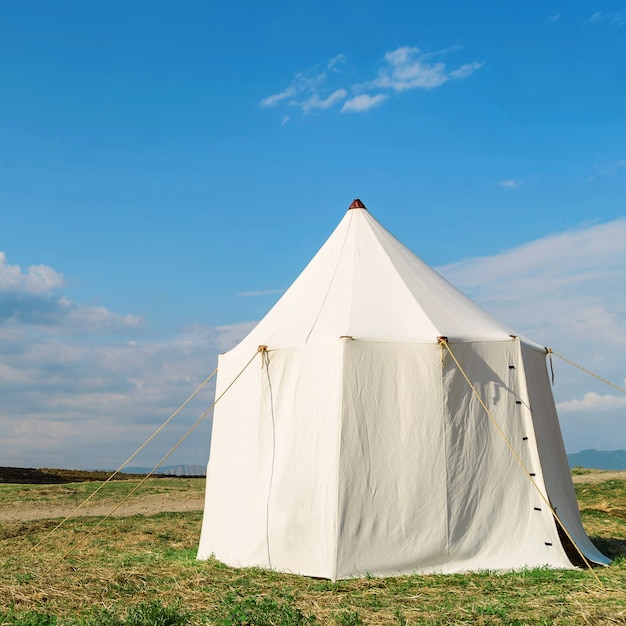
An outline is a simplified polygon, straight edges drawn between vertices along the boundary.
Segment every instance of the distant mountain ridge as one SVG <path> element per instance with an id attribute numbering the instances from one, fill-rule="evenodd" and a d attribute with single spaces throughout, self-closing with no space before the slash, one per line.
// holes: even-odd
<path id="1" fill-rule="evenodd" d="M 206 476 L 206 465 L 190 464 L 180 464 L 182 465 L 163 466 L 158 468 L 155 473 L 159 475 L 178 476 Z M 140 474 L 146 474 L 152 471 L 152 468 L 144 467 L 127 467 L 122 470 L 123 473 Z"/>
<path id="2" fill-rule="evenodd" d="M 590 449 L 567 455 L 570 468 L 577 467 L 582 467 L 591 469 L 614 470 L 626 470 L 626 449 L 609 451 Z"/>

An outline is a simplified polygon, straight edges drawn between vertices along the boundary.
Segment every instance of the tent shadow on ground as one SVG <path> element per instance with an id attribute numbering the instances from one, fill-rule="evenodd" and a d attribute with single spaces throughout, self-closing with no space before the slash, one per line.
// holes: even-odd
<path id="1" fill-rule="evenodd" d="M 604 554 L 612 560 L 626 557 L 626 539 L 593 535 L 591 535 L 590 538 L 593 544 Z"/>

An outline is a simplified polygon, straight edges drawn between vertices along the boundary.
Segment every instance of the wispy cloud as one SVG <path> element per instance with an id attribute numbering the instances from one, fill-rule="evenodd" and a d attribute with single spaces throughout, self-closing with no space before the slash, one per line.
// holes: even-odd
<path id="1" fill-rule="evenodd" d="M 0 410 L 0 456 L 6 464 L 39 466 L 116 467 L 154 431 L 214 367 L 218 352 L 233 346 L 232 340 L 221 346 L 214 329 L 196 329 L 191 333 L 155 342 L 139 336 L 134 341 L 120 341 L 111 335 L 105 343 L 92 345 L 86 337 L 40 336 L 30 332 L 19 341 L 3 345 L 0 354 L 0 373 L 5 381 L 9 381 Z M 212 386 L 204 396 L 200 404 L 196 403 L 188 414 L 148 451 L 149 464 L 163 455 L 211 401 Z M 194 462 L 203 462 L 207 458 L 210 430 L 208 420 L 196 442 L 185 449 L 184 456 L 194 457 Z"/>
<path id="2" fill-rule="evenodd" d="M 300 107 L 304 110 L 309 106 L 308 111 L 314 110 L 315 106 L 310 106 L 310 102 L 316 97 L 320 101 L 328 100 L 328 96 L 324 99 L 322 95 L 326 89 L 329 74 L 340 74 L 350 70 L 343 53 L 328 60 L 323 67 L 317 66 L 309 70 L 297 73 L 289 86 L 282 90 L 265 98 L 259 103 L 261 107 L 272 107 L 285 101 L 290 105 Z M 337 99 L 337 92 L 342 90 L 335 90 L 332 95 Z"/>
<path id="3" fill-rule="evenodd" d="M 374 96 L 366 94 L 362 94 L 352 98 L 344 103 L 341 112 L 363 112 L 380 105 L 390 97 L 386 94 L 378 94 Z"/>
<path id="4" fill-rule="evenodd" d="M 626 170 L 626 159 L 619 159 L 611 162 L 598 164 L 594 165 L 595 173 L 590 176 L 586 179 L 586 182 L 591 182 L 598 178 L 607 178 L 614 177 Z"/>
<path id="5" fill-rule="evenodd" d="M 531 181 L 535 180 L 541 177 L 541 175 L 532 175 L 522 179 L 510 179 L 502 180 L 499 184 L 500 187 L 505 189 L 514 190 L 519 188 L 525 185 Z"/>
<path id="6" fill-rule="evenodd" d="M 484 66 L 484 62 L 473 62 L 463 65 L 457 69 L 449 71 L 448 78 L 451 79 L 462 79 L 466 78 L 470 76 L 479 69 Z"/>
<path id="7" fill-rule="evenodd" d="M 508 189 L 515 189 L 519 187 L 523 184 L 523 181 L 512 179 L 501 181 L 499 186 Z"/>
<path id="8" fill-rule="evenodd" d="M 44 271 L 18 270 L 3 258 L 4 278 L 0 285 L 0 375 L 4 387 L 0 411 L 0 457 L 6 464 L 39 466 L 116 467 L 152 433 L 201 381 L 215 365 L 218 353 L 231 348 L 250 331 L 252 324 L 219 327 L 193 326 L 171 337 L 156 340 L 144 331 L 139 316 L 114 312 L 102 306 L 85 306 L 55 292 L 64 285 L 60 273 L 47 266 Z M 189 406 L 190 412 L 174 425 L 137 464 L 151 464 L 162 456 L 211 402 L 214 387 L 210 386 L 203 396 Z M 202 463 L 207 459 L 211 422 L 207 420 L 198 436 L 183 449 L 180 461 Z"/>
<path id="9" fill-rule="evenodd" d="M 269 107 L 274 106 L 284 100 L 292 99 L 303 93 L 312 92 L 321 87 L 326 80 L 326 75 L 323 71 L 322 73 L 303 72 L 297 74 L 290 85 L 282 91 L 271 95 L 263 99 L 259 104 L 263 107 Z"/>
<path id="10" fill-rule="evenodd" d="M 466 78 L 482 67 L 483 63 L 474 62 L 463 65 L 450 71 L 444 62 L 430 62 L 431 55 L 425 55 L 416 47 L 404 46 L 393 51 L 386 53 L 384 58 L 386 65 L 381 69 L 377 78 L 367 85 L 374 88 L 389 89 L 398 92 L 415 89 L 433 89 L 453 79 Z"/>
<path id="11" fill-rule="evenodd" d="M 332 88 L 329 84 L 329 78 L 344 79 L 347 73 L 353 73 L 354 69 L 348 63 L 345 55 L 338 55 L 326 63 L 322 69 L 318 68 L 296 74 L 290 85 L 284 89 L 261 100 L 260 107 L 272 107 L 281 104 L 300 108 L 304 113 L 327 110 L 343 103 L 340 109 L 341 113 L 362 113 L 380 105 L 389 99 L 391 95 L 415 89 L 432 90 L 452 80 L 466 79 L 482 67 L 484 62 L 470 62 L 452 68 L 442 61 L 434 59 L 458 50 L 457 46 L 434 53 L 425 53 L 414 47 L 404 46 L 388 52 L 384 55 L 382 67 L 375 78 L 365 82 L 348 85 L 335 84 Z"/>
<path id="12" fill-rule="evenodd" d="M 340 73 L 342 72 L 351 71 L 353 68 L 348 62 L 345 54 L 339 54 L 327 61 L 327 68 L 332 71 Z"/>
<path id="13" fill-rule="evenodd" d="M 232 347 L 251 330 L 252 324 L 217 327 L 195 325 L 169 337 L 156 339 L 147 332 L 140 317 L 131 313 L 119 313 L 102 306 L 87 305 L 71 300 L 62 293 L 65 281 L 61 273 L 46 265 L 34 265 L 25 269 L 8 262 L 5 254 L 0 254 L 0 379 L 4 383 L 0 408 L 0 457 L 5 464 L 37 466 L 116 467 L 140 445 L 197 386 L 215 365 L 218 354 Z M 188 410 L 136 463 L 149 465 L 159 459 L 212 402 L 214 386 L 188 406 Z M 181 450 L 178 462 L 206 462 L 210 437 L 210 420 L 206 420 L 197 436 Z"/>
<path id="14" fill-rule="evenodd" d="M 598 11 L 591 15 L 588 22 L 595 23 L 608 23 L 620 27 L 626 25 L 626 12 L 608 12 Z"/>
<path id="15" fill-rule="evenodd" d="M 329 109 L 346 98 L 348 92 L 344 89 L 338 89 L 325 98 L 321 98 L 319 94 L 315 93 L 307 99 L 301 103 L 301 107 L 304 112 L 308 113 L 316 109 L 323 110 Z"/>
<path id="16" fill-rule="evenodd" d="M 620 286 L 626 284 L 626 218 L 607 223 L 592 225 L 542 238 L 492 256 L 472 258 L 438 268 L 445 277 L 495 316 L 524 336 L 559 353 L 617 384 L 625 378 L 623 353 L 626 348 L 626 298 Z M 588 447 L 610 449 L 626 447 L 626 436 L 623 424 L 624 401 L 613 396 L 609 388 L 554 357 L 556 373 L 555 396 L 567 419 L 562 427 L 569 451 L 573 451 Z M 602 425 L 596 418 L 596 411 L 602 411 Z"/>

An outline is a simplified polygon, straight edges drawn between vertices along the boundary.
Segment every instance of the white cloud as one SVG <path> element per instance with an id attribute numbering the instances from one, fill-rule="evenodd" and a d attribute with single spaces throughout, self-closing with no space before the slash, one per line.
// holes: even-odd
<path id="1" fill-rule="evenodd" d="M 596 173 L 587 178 L 587 182 L 591 182 L 597 178 L 610 178 L 619 175 L 626 167 L 626 159 L 620 159 L 608 163 L 598 164 L 594 166 Z"/>
<path id="2" fill-rule="evenodd" d="M 385 59 L 387 66 L 380 71 L 378 78 L 373 81 L 372 85 L 378 88 L 388 88 L 399 91 L 418 88 L 430 89 L 441 85 L 448 80 L 446 73 L 446 65 L 441 62 L 431 64 L 423 62 L 422 56 L 418 48 L 405 46 L 385 54 Z"/>
<path id="3" fill-rule="evenodd" d="M 156 340 L 147 335 L 139 316 L 114 312 L 103 306 L 86 306 L 54 292 L 64 285 L 63 276 L 45 264 L 24 269 L 8 264 L 3 253 L 0 258 L 0 457 L 6 465 L 42 467 L 77 467 L 116 468 L 151 434 L 215 367 L 219 353 L 231 348 L 250 331 L 252 324 L 219 327 L 193 326 L 172 337 Z M 213 401 L 214 382 L 186 410 L 171 428 L 135 464 L 150 465 L 159 460 Z M 207 460 L 210 438 L 210 422 L 209 418 L 178 454 L 178 462 L 203 463 Z"/>
<path id="4" fill-rule="evenodd" d="M 620 27 L 626 24 L 626 12 L 613 12 L 607 13 L 600 11 L 591 15 L 588 22 L 595 23 L 600 23 L 604 22 Z"/>
<path id="5" fill-rule="evenodd" d="M 295 75 L 290 85 L 283 90 L 261 100 L 260 107 L 271 107 L 288 100 L 288 104 L 301 107 L 306 113 L 307 105 L 309 111 L 315 108 L 329 108 L 323 104 L 316 107 L 316 103 L 325 102 L 330 98 L 336 98 L 331 104 L 340 98 L 338 94 L 342 89 L 335 90 L 329 97 L 322 98 L 321 94 L 328 79 L 328 73 L 335 74 L 340 74 L 350 69 L 344 54 L 338 54 L 326 63 L 323 70 L 318 66 L 306 71 L 300 72 Z M 297 99 L 302 96 L 306 96 L 302 102 Z M 312 105 L 310 103 L 312 99 L 314 101 Z"/>
<path id="6" fill-rule="evenodd" d="M 285 100 L 292 99 L 304 93 L 313 93 L 320 89 L 326 81 L 327 76 L 325 72 L 321 72 L 313 70 L 296 74 L 291 84 L 282 91 L 264 98 L 259 104 L 263 107 L 272 107 Z"/>
<path id="7" fill-rule="evenodd" d="M 505 180 L 500 183 L 500 186 L 504 188 L 510 189 L 514 189 L 522 185 L 522 181 L 517 180 L 513 179 L 508 179 L 510 180 Z"/>
<path id="8" fill-rule="evenodd" d="M 326 66 L 330 71 L 338 73 L 351 70 L 351 66 L 348 64 L 347 60 L 346 55 L 341 53 L 332 58 L 328 61 Z"/>
<path id="9" fill-rule="evenodd" d="M 621 218 L 612 222 L 594 225 L 542 238 L 491 257 L 477 257 L 444 266 L 440 270 L 455 284 L 471 288 L 473 295 L 487 297 L 491 302 L 518 300 L 520 294 L 536 298 L 570 294 L 577 297 L 588 288 L 590 300 L 597 291 L 603 298 L 608 295 L 613 303 L 622 301 L 621 290 L 615 288 L 626 274 L 626 218 Z"/>
<path id="10" fill-rule="evenodd" d="M 474 62 L 463 65 L 453 70 L 449 70 L 444 62 L 430 62 L 431 55 L 426 55 L 415 47 L 404 46 L 385 54 L 384 58 L 387 65 L 379 73 L 378 77 L 369 84 L 373 87 L 391 89 L 397 92 L 415 89 L 432 89 L 442 85 L 450 80 L 466 78 L 482 67 L 484 63 Z"/>
<path id="11" fill-rule="evenodd" d="M 7 263 L 6 254 L 0 251 L 0 291 L 8 292 L 32 294 L 38 294 L 62 287 L 65 283 L 64 276 L 53 269 L 45 265 L 35 265 L 29 266 L 25 273 L 19 265 L 11 265 Z"/>
<path id="12" fill-rule="evenodd" d="M 591 225 L 542 238 L 492 256 L 471 258 L 439 268 L 440 272 L 457 287 L 495 316 L 524 336 L 553 350 L 613 383 L 625 379 L 626 371 L 623 354 L 626 349 L 626 296 L 622 286 L 626 284 L 626 219 L 622 218 L 608 223 Z M 612 401 L 609 387 L 554 356 L 553 360 L 556 373 L 555 396 L 566 417 L 562 424 L 564 437 L 569 451 L 592 447 L 608 449 L 626 448 L 626 426 L 623 401 L 618 398 Z M 600 429 L 595 413 L 602 409 L 603 421 Z"/>
<path id="13" fill-rule="evenodd" d="M 398 93 L 414 89 L 434 89 L 449 81 L 468 78 L 484 65 L 484 62 L 470 62 L 451 69 L 441 61 L 433 61 L 433 57 L 459 51 L 459 47 L 455 46 L 433 53 L 423 53 L 417 47 L 403 46 L 386 53 L 384 57 L 384 66 L 374 80 L 348 86 L 337 84 L 330 87 L 329 82 L 354 71 L 344 54 L 336 55 L 325 64 L 323 70 L 318 67 L 296 74 L 290 85 L 284 89 L 261 100 L 260 107 L 272 107 L 282 104 L 300 108 L 303 113 L 327 110 L 345 100 L 341 112 L 366 112 L 386 101 L 391 96 L 383 91 Z"/>
<path id="14" fill-rule="evenodd" d="M 344 89 L 338 89 L 325 98 L 322 98 L 316 93 L 311 96 L 300 104 L 302 109 L 306 114 L 316 109 L 325 110 L 330 108 L 345 99 L 347 95 L 347 91 Z"/>
<path id="15" fill-rule="evenodd" d="M 122 315 L 115 313 L 102 306 L 96 307 L 87 306 L 79 307 L 73 306 L 69 303 L 68 307 L 67 322 L 74 327 L 78 326 L 90 332 L 102 333 L 103 332 L 114 332 L 121 329 L 133 329 L 139 327 L 143 320 L 138 316 L 130 314 Z"/>
<path id="16" fill-rule="evenodd" d="M 385 94 L 378 94 L 374 96 L 371 96 L 367 94 L 362 94 L 352 98 L 344 103 L 343 107 L 341 108 L 341 112 L 364 112 L 370 110 L 370 109 L 383 103 L 389 96 Z"/>
<path id="17" fill-rule="evenodd" d="M 159 341 L 148 341 L 143 338 L 122 342 L 111 338 L 106 343 L 91 345 L 82 337 L 42 337 L 34 335 L 15 343 L 10 350 L 4 345 L 0 351 L 0 373 L 7 384 L 0 410 L 0 457 L 6 465 L 31 466 L 116 468 L 166 419 L 215 367 L 218 353 L 231 348 L 250 330 L 250 324 L 216 328 L 196 326 L 175 337 Z M 150 465 L 158 460 L 213 401 L 214 380 L 135 465 Z M 206 422 L 181 451 L 178 462 L 206 463 L 210 439 L 210 420 Z"/>
<path id="18" fill-rule="evenodd" d="M 259 104 L 263 107 L 271 107 L 288 98 L 294 97 L 298 92 L 298 88 L 293 84 L 289 86 L 289 87 L 282 91 L 271 95 L 263 99 Z"/>
<path id="19" fill-rule="evenodd" d="M 611 395 L 602 395 L 595 392 L 588 392 L 580 399 L 574 399 L 557 403 L 557 410 L 564 413 L 569 412 L 584 412 L 609 411 L 617 409 L 626 410 L 626 395 L 618 397 Z"/>
<path id="20" fill-rule="evenodd" d="M 17 265 L 11 265 L 6 262 L 6 255 L 0 251 L 0 338 L 9 329 L 13 333 L 22 331 L 26 328 L 35 329 L 39 332 L 50 333 L 72 334 L 88 332 L 101 334 L 137 328 L 141 323 L 141 318 L 134 315 L 121 315 L 113 312 L 102 306 L 87 306 L 76 304 L 63 295 L 56 295 L 56 291 L 66 284 L 63 275 L 47 265 L 30 266 L 25 272 Z"/>
<path id="21" fill-rule="evenodd" d="M 250 331 L 252 324 L 219 327 L 194 326 L 166 339 L 155 340 L 146 334 L 139 316 L 114 312 L 103 306 L 85 306 L 55 292 L 64 284 L 62 275 L 48 266 L 34 266 L 25 271 L 7 263 L 5 255 L 0 255 L 0 379 L 4 383 L 0 408 L 0 458 L 6 465 L 31 466 L 115 468 L 131 454 L 175 409 L 216 365 L 217 354 L 231 348 Z M 212 383 L 188 408 L 187 412 L 136 464 L 150 465 L 159 460 L 212 402 L 214 387 Z M 210 419 L 180 452 L 179 462 L 203 463 L 207 459 L 210 439 Z"/>
<path id="22" fill-rule="evenodd" d="M 476 71 L 484 66 L 484 62 L 473 62 L 464 65 L 454 70 L 450 71 L 449 76 L 452 79 L 462 79 L 466 78 L 470 76 Z"/>

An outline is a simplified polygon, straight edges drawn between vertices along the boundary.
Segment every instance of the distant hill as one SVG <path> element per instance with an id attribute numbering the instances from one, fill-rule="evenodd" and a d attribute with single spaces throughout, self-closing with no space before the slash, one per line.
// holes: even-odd
<path id="1" fill-rule="evenodd" d="M 89 481 L 96 481 L 103 482 L 111 478 L 112 472 L 97 470 L 93 471 L 89 470 L 60 469 L 52 468 L 32 468 L 0 467 L 0 483 L 29 484 L 38 484 L 36 485 L 71 483 Z M 113 477 L 114 480 L 126 480 L 142 477 L 135 474 L 127 473 L 120 473 Z"/>
<path id="2" fill-rule="evenodd" d="M 570 467 L 581 467 L 593 469 L 614 470 L 626 470 L 626 450 L 601 451 L 601 450 L 590 449 L 567 455 Z"/>
<path id="3" fill-rule="evenodd" d="M 181 464 L 183 465 L 169 466 L 163 466 L 157 469 L 157 473 L 160 475 L 173 476 L 206 476 L 206 465 L 188 464 Z M 141 467 L 127 467 L 122 470 L 123 473 L 140 474 L 148 474 L 153 468 Z"/>
<path id="4" fill-rule="evenodd" d="M 0 483 L 33 484 L 57 484 L 70 482 L 70 479 L 54 473 L 54 470 L 43 470 L 31 468 L 0 467 Z"/>
<path id="5" fill-rule="evenodd" d="M 0 467 L 0 483 L 27 484 L 59 484 L 72 482 L 95 481 L 104 481 L 110 478 L 113 471 L 97 470 L 76 470 L 45 468 L 32 468 Z M 154 478 L 175 476 L 182 477 L 196 477 L 205 476 L 206 465 L 189 465 L 167 466 L 159 468 L 157 473 L 153 474 Z M 152 468 L 137 467 L 126 468 L 112 478 L 115 480 L 127 480 L 140 478 L 152 470 Z"/>

